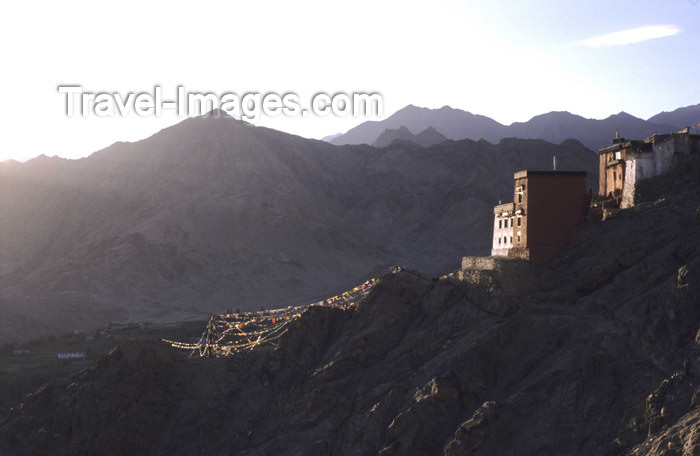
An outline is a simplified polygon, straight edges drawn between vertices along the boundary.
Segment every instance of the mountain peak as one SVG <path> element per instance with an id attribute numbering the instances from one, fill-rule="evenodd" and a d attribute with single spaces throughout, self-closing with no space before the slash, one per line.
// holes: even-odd
<path id="1" fill-rule="evenodd" d="M 433 127 L 429 126 L 418 134 L 413 134 L 406 126 L 402 125 L 396 129 L 386 128 L 372 145 L 375 147 L 384 147 L 392 145 L 396 142 L 410 142 L 426 148 L 444 141 L 448 139 Z"/>
<path id="2" fill-rule="evenodd" d="M 218 108 L 215 108 L 205 114 L 204 113 L 204 117 L 228 117 L 233 118 L 229 114 L 225 112 L 225 111 Z"/>
<path id="3" fill-rule="evenodd" d="M 493 141 L 500 139 L 504 126 L 490 118 L 447 106 L 437 109 L 408 105 L 382 121 L 371 121 L 365 122 L 350 130 L 343 135 L 332 140 L 333 144 L 339 145 L 348 144 L 373 144 L 386 129 L 397 129 L 403 125 L 413 132 L 420 132 L 431 126 L 447 139 L 457 140 L 467 138 L 476 140 L 482 138 Z"/>
<path id="4" fill-rule="evenodd" d="M 692 126 L 700 124 L 700 104 L 697 104 L 679 108 L 669 112 L 662 112 L 649 118 L 648 121 L 659 124 L 674 125 L 677 127 Z"/>
<path id="5" fill-rule="evenodd" d="M 533 120 L 540 119 L 552 119 L 575 118 L 579 118 L 583 119 L 583 117 L 573 114 L 568 111 L 551 111 L 546 113 L 540 114 L 532 117 L 528 122 L 532 122 Z"/>

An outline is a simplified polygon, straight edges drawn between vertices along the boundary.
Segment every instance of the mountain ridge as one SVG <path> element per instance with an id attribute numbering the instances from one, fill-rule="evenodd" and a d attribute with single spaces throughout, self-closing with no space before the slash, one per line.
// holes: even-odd
<path id="1" fill-rule="evenodd" d="M 691 126 L 700 123 L 700 104 L 677 109 L 669 113 L 661 113 L 644 120 L 623 111 L 603 119 L 590 119 L 565 111 L 554 111 L 538 115 L 524 122 L 514 122 L 509 125 L 504 125 L 490 118 L 447 106 L 436 109 L 425 108 L 408 105 L 382 121 L 370 121 L 362 123 L 340 136 L 333 138 L 330 142 L 337 145 L 346 144 L 374 143 L 385 129 L 394 129 L 405 126 L 413 135 L 431 126 L 448 139 L 485 139 L 491 142 L 496 142 L 505 137 L 513 137 L 543 139 L 557 144 L 568 138 L 577 139 L 594 151 L 609 145 L 617 130 L 624 138 L 643 139 L 653 134 L 675 131 L 686 126 Z"/>
<path id="2" fill-rule="evenodd" d="M 204 116 L 186 120 L 135 143 L 118 142 L 81 160 L 42 158 L 15 166 L 0 166 L 0 231 L 3 259 L 0 263 L 0 308 L 7 317 L 0 324 L 2 342 L 104 325 L 110 321 L 165 320 L 202 317 L 229 307 L 250 309 L 295 303 L 321 295 L 331 295 L 388 265 L 399 263 L 440 274 L 462 254 L 488 252 L 492 204 L 512 186 L 512 173 L 525 167 L 550 168 L 552 155 L 558 155 L 562 167 L 588 170 L 592 186 L 597 172 L 597 157 L 578 142 L 557 146 L 538 140 L 505 140 L 496 145 L 466 140 L 435 145 L 429 151 L 409 142 L 378 149 L 367 146 L 337 146 L 246 124 L 227 117 Z"/>
<path id="3" fill-rule="evenodd" d="M 382 133 L 372 145 L 374 147 L 387 147 L 395 141 L 404 141 L 411 142 L 425 148 L 438 144 L 447 140 L 448 139 L 432 127 L 427 128 L 416 135 L 413 134 L 403 125 L 397 129 L 385 129 Z"/>

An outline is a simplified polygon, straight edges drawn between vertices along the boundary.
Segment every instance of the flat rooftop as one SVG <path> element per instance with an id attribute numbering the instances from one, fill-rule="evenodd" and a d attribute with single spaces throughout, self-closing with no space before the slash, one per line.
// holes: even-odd
<path id="1" fill-rule="evenodd" d="M 557 171 L 551 170 L 547 171 L 529 170 L 522 170 L 514 173 L 514 179 L 516 179 L 534 176 L 543 176 L 566 177 L 575 177 L 579 176 L 586 177 L 587 174 L 586 171 Z"/>
<path id="2" fill-rule="evenodd" d="M 515 206 L 514 202 L 509 202 L 507 203 L 503 203 L 498 205 L 494 207 L 494 214 L 497 214 L 503 212 L 510 212 L 514 211 Z"/>

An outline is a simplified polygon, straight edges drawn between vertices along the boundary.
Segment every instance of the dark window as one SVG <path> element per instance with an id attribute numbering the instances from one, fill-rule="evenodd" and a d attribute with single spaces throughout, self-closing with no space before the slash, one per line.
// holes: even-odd
<path id="1" fill-rule="evenodd" d="M 512 244 L 513 242 L 513 238 L 511 235 L 510 238 L 509 242 Z"/>
<path id="2" fill-rule="evenodd" d="M 518 215 L 517 222 L 517 226 L 521 226 L 522 224 L 522 218 L 519 216 Z"/>
<path id="3" fill-rule="evenodd" d="M 520 243 L 521 241 L 521 236 L 519 233 L 517 237 L 517 242 Z"/>
<path id="4" fill-rule="evenodd" d="M 498 239 L 498 243 L 500 246 L 501 242 L 501 239 L 499 235 Z"/>
<path id="5" fill-rule="evenodd" d="M 523 195 L 524 194 L 520 193 L 518 195 L 518 203 L 522 203 L 523 199 Z"/>
<path id="6" fill-rule="evenodd" d="M 514 225 L 514 221 L 512 217 L 510 220 L 510 227 L 513 227 Z"/>
<path id="7" fill-rule="evenodd" d="M 503 220 L 499 219 L 499 229 L 503 228 L 502 227 L 502 221 Z"/>

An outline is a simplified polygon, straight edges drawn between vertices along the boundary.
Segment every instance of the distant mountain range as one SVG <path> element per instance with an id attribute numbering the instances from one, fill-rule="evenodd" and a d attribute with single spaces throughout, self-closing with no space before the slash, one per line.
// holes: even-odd
<path id="1" fill-rule="evenodd" d="M 200 317 L 230 308 L 255 309 L 325 297 L 350 286 L 391 264 L 400 264 L 434 274 L 455 269 L 464 254 L 488 254 L 490 246 L 492 206 L 512 193 L 512 173 L 523 168 L 549 168 L 555 154 L 562 169 L 588 169 L 590 186 L 596 185 L 597 157 L 576 140 L 554 145 L 540 140 L 508 139 L 494 145 L 484 141 L 441 142 L 428 150 L 408 141 L 381 149 L 368 146 L 337 146 L 247 124 L 229 117 L 204 116 L 186 120 L 139 142 L 115 144 L 82 160 L 40 157 L 24 163 L 0 162 L 0 343 L 106 324 L 110 321 L 158 321 Z M 421 137 L 437 136 L 431 129 Z"/>
<path id="2" fill-rule="evenodd" d="M 330 142 L 337 145 L 350 144 L 372 144 L 383 146 L 388 144 L 387 137 L 406 140 L 407 134 L 416 135 L 431 127 L 439 134 L 450 140 L 470 139 L 475 140 L 484 139 L 493 143 L 508 137 L 540 139 L 555 143 L 571 138 L 576 139 L 594 151 L 610 145 L 618 129 L 621 136 L 628 138 L 642 139 L 656 133 L 664 133 L 700 123 L 700 104 L 658 114 L 646 120 L 621 112 L 601 120 L 589 119 L 566 112 L 552 112 L 536 116 L 526 122 L 517 122 L 507 126 L 487 117 L 446 106 L 439 109 L 423 108 L 409 105 L 381 121 L 369 121 L 361 124 L 342 135 L 331 138 Z M 402 128 L 407 129 L 398 133 L 383 133 Z"/>
<path id="3" fill-rule="evenodd" d="M 697 125 L 700 121 L 700 104 L 676 109 L 671 112 L 663 112 L 649 118 L 649 121 L 657 123 L 667 123 L 677 125 L 681 127 Z"/>
<path id="4" fill-rule="evenodd" d="M 375 147 L 385 147 L 391 144 L 395 141 L 402 141 L 414 143 L 423 147 L 428 147 L 443 142 L 448 139 L 432 127 L 429 127 L 416 135 L 410 132 L 404 125 L 397 129 L 386 129 L 372 145 Z"/>

